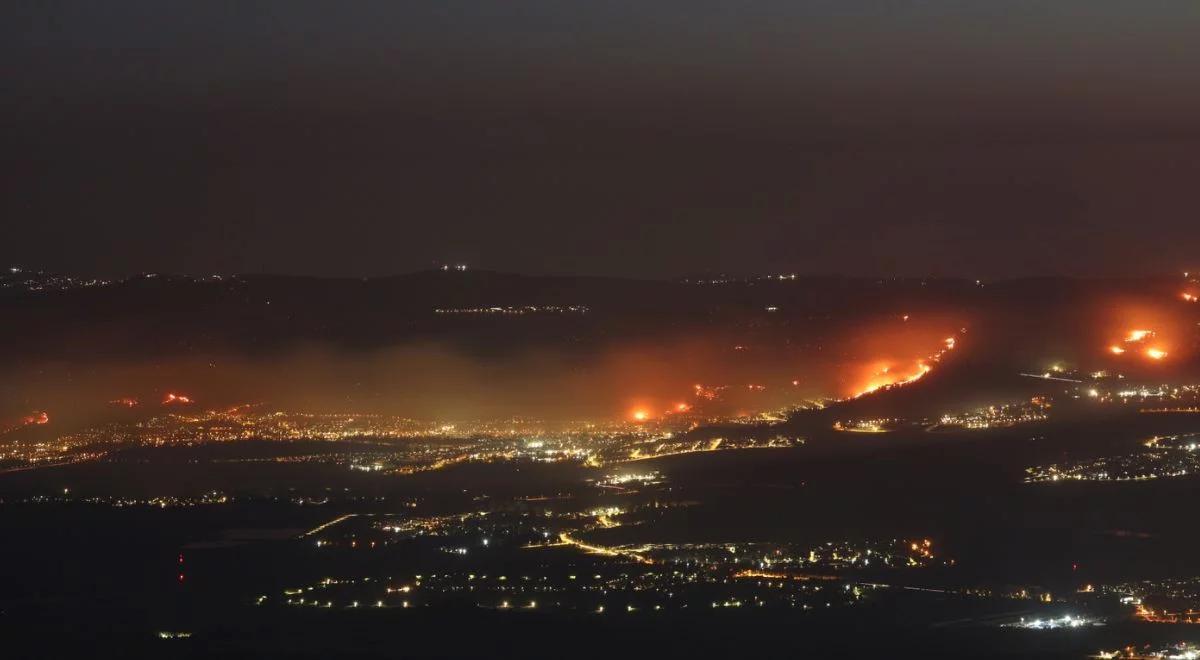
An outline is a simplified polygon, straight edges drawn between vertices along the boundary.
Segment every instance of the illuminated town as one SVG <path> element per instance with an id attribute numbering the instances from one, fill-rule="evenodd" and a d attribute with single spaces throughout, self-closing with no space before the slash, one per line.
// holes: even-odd
<path id="1" fill-rule="evenodd" d="M 1097 652 L 1093 657 L 1102 660 L 1195 660 L 1200 657 L 1200 644 L 1181 642 L 1176 644 L 1163 647 L 1129 645 L 1121 649 Z"/>
<path id="2" fill-rule="evenodd" d="M 280 461 L 322 461 L 358 469 L 403 474 L 440 469 L 463 462 L 525 461 L 544 462 L 575 461 L 593 467 L 690 453 L 759 448 L 789 448 L 804 444 L 804 439 L 782 435 L 693 438 L 686 433 L 698 424 L 696 417 L 679 415 L 652 421 L 578 422 L 552 422 L 518 418 L 492 421 L 426 422 L 411 419 L 368 414 L 310 414 L 260 411 L 257 407 L 245 406 L 222 411 L 162 415 L 134 423 L 115 423 L 47 440 L 12 440 L 0 443 L 0 464 L 10 471 L 99 460 L 115 451 L 135 447 L 192 446 L 252 439 L 282 442 L 324 441 L 328 448 L 316 452 L 269 459 Z M 163 404 L 188 400 L 171 393 Z"/>
<path id="3" fill-rule="evenodd" d="M 57 0 L 0 3 L 4 101 L 0 110 L 0 660 L 278 659 L 664 660 L 669 659 L 1200 660 L 1200 1 L 1185 2 L 702 2 Z"/>
<path id="4" fill-rule="evenodd" d="M 1144 443 L 1144 449 L 1139 452 L 1102 457 L 1080 462 L 1033 467 L 1027 470 L 1026 483 L 1069 481 L 1140 481 L 1164 478 L 1185 477 L 1200 471 L 1200 434 L 1188 434 L 1178 436 L 1154 437 Z"/>
<path id="5" fill-rule="evenodd" d="M 834 366 L 780 369 L 778 339 L 723 333 L 702 350 L 719 356 L 719 373 L 687 372 L 649 396 L 628 374 L 653 379 L 653 372 L 619 370 L 615 385 L 636 392 L 613 397 L 605 412 L 572 416 L 545 404 L 528 414 L 461 416 L 396 414 L 368 404 L 333 413 L 268 402 L 244 403 L 191 381 L 167 387 L 156 369 L 151 385 L 107 387 L 78 402 L 97 412 L 82 416 L 62 402 L 30 400 L 7 416 L 0 430 L 0 511 L 29 523 L 62 518 L 132 530 L 160 524 L 173 536 L 153 593 L 199 614 L 160 617 L 146 634 L 161 644 L 187 645 L 213 637 L 213 614 L 237 610 L 246 621 L 321 621 L 342 626 L 362 617 L 455 617 L 467 607 L 473 616 L 583 618 L 587 626 L 706 617 L 855 626 L 895 612 L 956 634 L 999 634 L 1020 646 L 1073 633 L 1095 658 L 1190 657 L 1187 645 L 1108 643 L 1142 630 L 1190 629 L 1200 623 L 1200 591 L 1190 538 L 1196 526 L 1173 518 L 1169 502 L 1185 502 L 1200 470 L 1199 372 L 1174 368 L 1200 337 L 1148 323 L 1074 359 L 1010 360 L 988 377 L 1002 385 L 975 385 L 978 374 L 959 365 L 981 351 L 982 335 L 906 312 L 871 316 L 885 345 L 860 358 L 854 334 L 818 332 L 800 344 L 808 351 L 836 350 Z M 413 313 L 469 334 L 520 324 L 605 324 L 592 304 L 436 305 Z M 793 306 L 781 301 L 747 310 L 750 329 L 790 327 Z M 224 287 L 237 293 L 254 285 L 243 278 L 142 278 L 138 285 Z M 801 278 L 774 276 L 722 283 L 721 292 L 741 286 L 800 286 Z M 600 395 L 612 384 L 598 377 L 585 390 Z M 470 277 L 470 271 L 452 266 L 442 278 Z M 1031 501 L 1047 512 L 1024 522 Z M 1085 533 L 1063 527 L 1083 515 Z M 1129 555 L 1128 567 L 1107 557 Z"/>
<path id="6" fill-rule="evenodd" d="M 558 306 L 548 306 L 529 305 L 525 306 L 494 306 L 474 308 L 436 308 L 434 313 L 443 314 L 494 315 L 556 314 L 564 314 L 568 313 L 583 314 L 588 312 L 588 307 L 580 305 Z"/>

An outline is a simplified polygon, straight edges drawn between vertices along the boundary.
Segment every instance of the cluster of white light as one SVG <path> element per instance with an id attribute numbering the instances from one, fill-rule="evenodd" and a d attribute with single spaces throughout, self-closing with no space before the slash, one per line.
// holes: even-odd
<path id="1" fill-rule="evenodd" d="M 1037 630 L 1042 630 L 1066 628 L 1076 628 L 1088 625 L 1101 625 L 1097 622 L 1083 617 L 1069 615 L 1065 615 L 1059 618 L 1037 619 L 1028 622 L 1023 618 L 1017 623 L 1008 625 L 1012 627 Z"/>

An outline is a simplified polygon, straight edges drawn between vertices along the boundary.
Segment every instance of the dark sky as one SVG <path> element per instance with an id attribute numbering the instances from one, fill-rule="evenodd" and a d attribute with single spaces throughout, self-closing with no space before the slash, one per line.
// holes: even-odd
<path id="1" fill-rule="evenodd" d="M 666 276 L 702 271 L 1001 276 L 1172 273 L 1200 252 L 1200 3 L 1097 0 L 610 1 L 534 0 L 324 1 L 12 0 L 0 4 L 0 259 L 34 268 L 115 275 L 141 271 L 378 275 L 402 272 L 448 260 L 523 272 Z"/>

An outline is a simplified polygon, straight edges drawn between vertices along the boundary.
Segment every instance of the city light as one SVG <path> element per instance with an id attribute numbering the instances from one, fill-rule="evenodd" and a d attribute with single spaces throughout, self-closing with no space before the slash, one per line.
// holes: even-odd
<path id="1" fill-rule="evenodd" d="M 25 266 L 0 265 L 0 643 L 3 657 L 231 657 L 699 660 L 704 657 L 1200 660 L 1200 179 L 1200 2 L 348 2 L 114 2 L 0 4 L 5 60 L 5 255 Z"/>
<path id="2" fill-rule="evenodd" d="M 1011 624 L 1004 624 L 1008 627 L 1012 627 L 1033 630 L 1052 630 L 1064 628 L 1077 628 L 1089 625 L 1100 625 L 1100 622 L 1080 616 L 1069 615 L 1065 615 L 1059 618 L 1052 618 L 1042 619 L 1038 618 L 1026 621 L 1023 617 L 1019 622 Z"/>

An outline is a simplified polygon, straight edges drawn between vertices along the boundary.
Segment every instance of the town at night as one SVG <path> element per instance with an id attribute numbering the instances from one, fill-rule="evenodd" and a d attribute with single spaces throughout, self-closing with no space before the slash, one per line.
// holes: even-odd
<path id="1" fill-rule="evenodd" d="M 667 657 L 1200 659 L 1200 92 L 1200 5 L 1119 2 L 723 3 L 359 2 L 15 2 L 0 8 L 3 61 L 0 170 L 0 658 L 662 658 Z"/>

